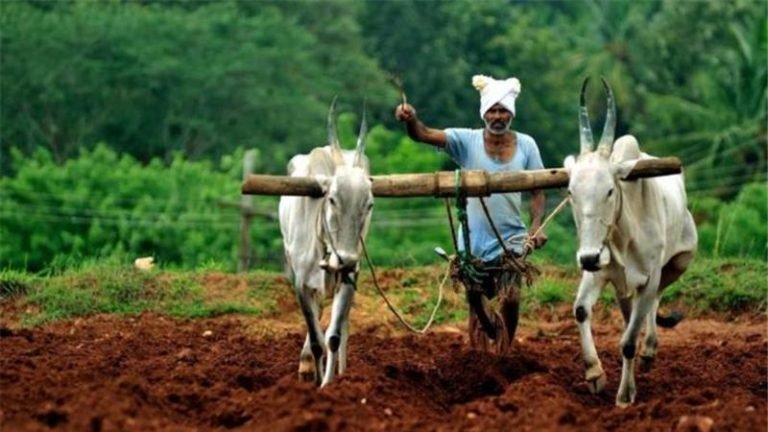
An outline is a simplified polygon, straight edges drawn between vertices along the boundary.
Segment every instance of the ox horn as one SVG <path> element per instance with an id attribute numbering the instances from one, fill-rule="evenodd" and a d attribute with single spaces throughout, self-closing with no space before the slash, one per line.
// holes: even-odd
<path id="1" fill-rule="evenodd" d="M 588 114 L 588 110 L 585 101 L 585 93 L 590 78 L 586 77 L 583 82 L 580 95 L 579 121 L 580 139 L 580 154 L 583 154 L 591 152 L 594 146 L 592 133 Z"/>
<path id="2" fill-rule="evenodd" d="M 609 157 L 613 146 L 615 132 L 616 120 L 616 111 L 613 93 L 609 85 L 604 77 L 601 77 L 602 82 L 607 94 L 607 98 L 606 117 L 604 127 L 601 138 L 598 145 L 598 152 L 605 157 Z"/>
<path id="3" fill-rule="evenodd" d="M 336 124 L 335 107 L 337 99 L 335 95 L 329 109 L 327 124 L 328 126 L 328 140 L 333 158 L 337 166 L 343 165 L 344 163 L 338 136 Z"/>
<path id="4" fill-rule="evenodd" d="M 362 167 L 362 159 L 365 153 L 367 129 L 366 110 L 366 101 L 364 100 L 363 106 L 361 123 L 356 146 L 356 152 L 354 160 L 354 166 Z"/>

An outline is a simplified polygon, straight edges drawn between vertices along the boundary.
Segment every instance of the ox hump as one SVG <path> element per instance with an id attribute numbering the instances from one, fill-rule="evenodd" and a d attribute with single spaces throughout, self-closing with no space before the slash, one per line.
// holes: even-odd
<path id="1" fill-rule="evenodd" d="M 641 158 L 641 154 L 638 141 L 633 135 L 624 135 L 615 141 L 611 155 L 609 160 L 613 163 L 618 163 L 630 160 L 633 160 Z"/>
<path id="2" fill-rule="evenodd" d="M 309 160 L 308 175 L 316 175 L 333 176 L 335 172 L 336 166 L 329 146 L 325 147 L 319 147 L 312 150 L 309 154 L 308 158 Z"/>

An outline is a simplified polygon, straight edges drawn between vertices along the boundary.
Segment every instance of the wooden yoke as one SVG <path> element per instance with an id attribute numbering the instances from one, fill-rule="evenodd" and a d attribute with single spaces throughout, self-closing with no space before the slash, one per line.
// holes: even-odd
<path id="1" fill-rule="evenodd" d="M 568 174 L 563 168 L 539 170 L 491 173 L 481 170 L 462 170 L 460 187 L 465 196 L 488 196 L 493 193 L 514 192 L 564 187 L 568 185 Z M 443 171 L 429 174 L 401 174 L 372 176 L 372 192 L 375 197 L 450 197 L 455 195 L 456 187 L 456 174 L 452 171 Z M 320 197 L 323 193 L 319 184 L 313 178 L 265 175 L 249 175 L 242 185 L 242 194 L 255 195 L 292 195 Z M 681 172 L 681 161 L 675 157 L 653 159 L 643 159 L 638 162 L 633 170 L 625 180 L 629 181 L 642 178 L 677 174 Z"/>

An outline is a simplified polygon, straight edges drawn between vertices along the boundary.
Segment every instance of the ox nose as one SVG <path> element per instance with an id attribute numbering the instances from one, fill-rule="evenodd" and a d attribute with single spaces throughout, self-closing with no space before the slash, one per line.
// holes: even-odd
<path id="1" fill-rule="evenodd" d="M 600 254 L 598 253 L 590 253 L 588 254 L 581 254 L 579 257 L 579 262 L 583 270 L 593 272 L 599 270 Z"/>
<path id="2" fill-rule="evenodd" d="M 342 269 L 353 269 L 357 264 L 359 260 L 359 255 L 357 254 L 340 252 L 338 255 Z"/>

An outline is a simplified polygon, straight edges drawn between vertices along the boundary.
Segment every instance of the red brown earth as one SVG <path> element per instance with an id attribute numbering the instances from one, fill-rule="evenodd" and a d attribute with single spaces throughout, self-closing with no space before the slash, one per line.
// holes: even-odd
<path id="1" fill-rule="evenodd" d="M 289 313 L 280 320 L 229 316 L 206 320 L 177 320 L 149 313 L 138 317 L 94 316 L 31 329 L 3 326 L 0 333 L 0 429 L 6 431 L 58 430 L 127 431 L 287 430 L 308 431 L 343 430 L 666 430 L 707 430 L 710 424 L 713 431 L 765 431 L 767 427 L 768 340 L 765 317 L 739 317 L 734 320 L 688 319 L 673 330 L 660 330 L 660 351 L 652 371 L 638 373 L 638 402 L 627 410 L 613 407 L 620 367 L 618 317 L 606 313 L 595 327 L 598 348 L 609 378 L 606 393 L 594 396 L 585 387 L 577 330 L 564 307 L 556 313 L 539 314 L 538 321 L 524 321 L 512 355 L 504 357 L 468 350 L 463 329 L 443 327 L 423 336 L 406 335 L 394 329 L 390 315 L 352 329 L 348 372 L 322 391 L 297 380 L 296 367 L 302 338 L 298 313 Z"/>

